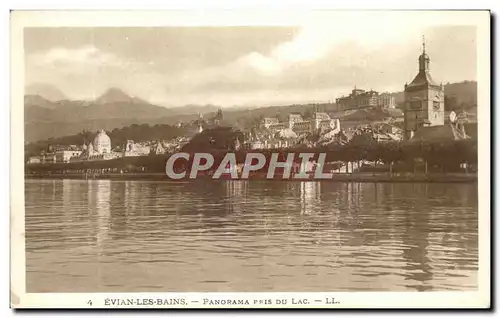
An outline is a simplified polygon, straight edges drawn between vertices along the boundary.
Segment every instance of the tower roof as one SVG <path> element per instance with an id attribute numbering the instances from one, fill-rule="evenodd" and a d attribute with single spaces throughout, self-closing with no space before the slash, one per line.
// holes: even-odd
<path id="1" fill-rule="evenodd" d="M 432 78 L 429 72 L 421 71 L 416 75 L 416 76 L 411 83 L 407 85 L 407 88 L 421 87 L 426 85 L 433 86 L 439 86 Z"/>
<path id="2" fill-rule="evenodd" d="M 425 39 L 423 36 L 422 47 L 422 52 L 419 58 L 419 72 L 410 84 L 405 85 L 405 90 L 412 90 L 427 87 L 427 86 L 440 87 L 431 77 L 429 69 L 430 59 L 426 52 L 425 43 Z"/>

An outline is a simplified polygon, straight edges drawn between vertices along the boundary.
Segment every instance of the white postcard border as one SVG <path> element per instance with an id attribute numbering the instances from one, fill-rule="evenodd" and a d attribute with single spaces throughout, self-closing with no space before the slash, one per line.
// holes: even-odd
<path id="1" fill-rule="evenodd" d="M 474 292 L 380 292 L 285 293 L 129 293 L 84 293 L 26 293 L 26 276 L 24 229 L 24 149 L 18 145 L 24 145 L 23 102 L 24 74 L 23 28 L 48 26 L 129 26 L 232 25 L 299 25 L 324 13 L 291 11 L 284 15 L 272 10 L 208 11 L 190 11 L 56 11 L 38 11 L 12 12 L 11 17 L 11 164 L 11 304 L 14 308 L 146 308 L 149 306 L 106 306 L 106 299 L 124 300 L 131 299 L 168 299 L 183 296 L 191 302 L 188 306 L 167 305 L 160 308 L 438 308 L 487 308 L 490 304 L 490 142 L 490 59 L 490 17 L 488 11 L 435 11 L 417 12 L 413 11 L 371 12 L 352 12 L 342 11 L 337 14 L 422 14 L 422 24 L 429 23 L 438 19 L 443 25 L 477 25 L 478 91 L 478 135 L 481 141 L 478 146 L 479 164 L 478 182 L 479 198 L 479 289 Z M 214 299 L 246 299 L 250 302 L 262 299 L 276 300 L 281 297 L 288 300 L 286 305 L 251 303 L 249 307 L 245 305 L 224 307 L 213 305 L 193 305 L 192 300 Z M 340 304 L 323 304 L 314 300 L 335 298 Z M 292 304 L 292 300 L 308 299 L 310 304 Z"/>

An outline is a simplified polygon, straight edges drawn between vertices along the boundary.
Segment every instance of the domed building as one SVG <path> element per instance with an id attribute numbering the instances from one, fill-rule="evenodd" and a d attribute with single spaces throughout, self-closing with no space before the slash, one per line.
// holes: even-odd
<path id="1" fill-rule="evenodd" d="M 94 153 L 102 154 L 111 153 L 111 140 L 104 130 L 101 129 L 96 136 L 93 141 L 93 148 Z"/>
<path id="2" fill-rule="evenodd" d="M 117 158 L 121 156 L 121 153 L 117 152 L 113 152 L 111 146 L 111 140 L 104 130 L 101 129 L 94 138 L 93 141 L 87 144 L 85 142 L 82 146 L 82 151 L 80 155 L 71 159 L 71 161 L 91 161 L 108 160 Z"/>

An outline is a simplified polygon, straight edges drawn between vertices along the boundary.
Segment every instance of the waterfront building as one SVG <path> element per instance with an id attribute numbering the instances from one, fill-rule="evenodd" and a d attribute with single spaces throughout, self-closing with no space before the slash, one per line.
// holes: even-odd
<path id="1" fill-rule="evenodd" d="M 100 154 L 111 153 L 111 140 L 104 130 L 101 129 L 96 136 L 93 141 L 93 149 L 96 154 Z"/>
<path id="2" fill-rule="evenodd" d="M 45 164 L 49 164 L 56 163 L 56 157 L 54 153 L 47 153 L 42 156 L 42 163 Z"/>
<path id="3" fill-rule="evenodd" d="M 437 84 L 432 78 L 430 72 L 430 59 L 425 50 L 425 43 L 424 41 L 422 54 L 419 57 L 419 72 L 410 84 L 405 84 L 404 93 L 404 133 L 405 139 L 411 139 L 416 131 L 426 127 L 439 126 L 444 126 L 444 88 L 442 84 Z"/>
<path id="4" fill-rule="evenodd" d="M 28 164 L 37 164 L 42 163 L 42 156 L 31 156 L 33 157 L 29 157 L 27 161 Z"/>
<path id="5" fill-rule="evenodd" d="M 64 162 L 92 161 L 103 160 L 108 160 L 113 159 L 118 157 L 118 154 L 112 151 L 111 146 L 111 140 L 104 130 L 101 129 L 94 138 L 92 142 L 82 145 L 81 150 L 72 150 L 73 155 L 68 152 L 67 153 L 68 149 L 60 152 L 58 157 Z"/>
<path id="6" fill-rule="evenodd" d="M 71 158 L 75 157 L 79 157 L 82 153 L 82 151 L 80 150 L 60 150 L 55 152 L 55 161 L 58 163 L 66 163 L 70 162 Z"/>

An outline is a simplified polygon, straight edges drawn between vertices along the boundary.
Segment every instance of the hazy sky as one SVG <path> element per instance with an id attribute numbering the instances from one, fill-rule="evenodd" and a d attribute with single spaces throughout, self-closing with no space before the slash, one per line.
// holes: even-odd
<path id="1" fill-rule="evenodd" d="M 444 26 L 420 25 L 418 21 L 367 21 L 363 23 L 353 20 L 318 21 L 317 23 L 294 27 L 216 27 L 100 28 L 25 28 L 26 84 L 37 83 L 52 84 L 72 99 L 89 99 L 99 95 L 109 87 L 118 87 L 132 95 L 163 105 L 179 106 L 189 103 L 227 105 L 268 105 L 301 102 L 327 102 L 350 92 L 353 86 L 381 91 L 402 91 L 405 83 L 411 81 L 418 71 L 418 57 L 421 52 L 422 34 L 425 34 L 426 48 L 431 60 L 431 70 L 434 80 L 445 83 L 466 80 L 476 80 L 476 28 L 468 26 Z"/>

